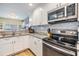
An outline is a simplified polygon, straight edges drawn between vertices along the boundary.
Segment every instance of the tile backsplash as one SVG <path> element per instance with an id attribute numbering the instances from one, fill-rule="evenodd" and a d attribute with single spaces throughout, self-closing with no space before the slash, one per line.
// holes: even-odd
<path id="1" fill-rule="evenodd" d="M 50 25 L 46 24 L 44 25 L 32 26 L 33 29 L 37 32 L 41 32 L 46 33 L 48 28 L 50 27 L 48 26 Z"/>
<path id="2" fill-rule="evenodd" d="M 78 22 L 66 22 L 68 23 L 63 23 L 55 24 L 50 26 L 51 29 L 58 29 L 65 30 L 63 29 L 73 30 L 77 30 L 78 24 Z"/>
<path id="3" fill-rule="evenodd" d="M 34 28 L 36 32 L 41 32 L 46 33 L 48 28 L 52 29 L 51 30 L 55 29 L 54 32 L 57 32 L 57 30 L 77 30 L 78 24 L 78 22 L 67 22 L 65 23 L 60 23 L 51 25 L 47 24 L 44 25 L 32 26 L 33 30 Z"/>

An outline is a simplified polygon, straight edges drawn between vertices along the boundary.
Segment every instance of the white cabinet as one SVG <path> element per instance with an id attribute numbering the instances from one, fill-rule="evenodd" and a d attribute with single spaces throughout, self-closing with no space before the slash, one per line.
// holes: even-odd
<path id="1" fill-rule="evenodd" d="M 5 48 L 3 47 L 5 46 L 4 43 L 5 41 L 2 39 L 0 39 L 0 56 L 4 55 Z"/>
<path id="2" fill-rule="evenodd" d="M 1 39 L 0 43 L 1 41 L 0 46 L 0 55 L 8 55 L 12 53 L 13 53 L 13 47 L 12 40 L 9 39 L 11 38 L 3 38 L 5 39 Z"/>
<path id="3" fill-rule="evenodd" d="M 29 41 L 28 37 L 30 36 L 19 36 L 17 37 L 12 37 L 0 39 L 0 56 L 9 55 L 17 52 L 28 48 L 29 47 L 28 44 L 28 39 Z"/>
<path id="4" fill-rule="evenodd" d="M 40 19 L 41 21 L 40 16 L 40 11 L 41 10 L 37 9 L 33 12 L 32 19 L 32 25 L 39 25 L 40 23 Z"/>
<path id="5" fill-rule="evenodd" d="M 43 10 L 45 9 L 39 8 L 38 8 L 33 12 L 31 24 L 34 25 L 38 25 L 47 24 L 47 13 Z"/>
<path id="6" fill-rule="evenodd" d="M 14 52 L 17 52 L 28 48 L 28 36 L 19 36 L 17 37 L 13 37 L 14 43 Z"/>
<path id="7" fill-rule="evenodd" d="M 12 37 L 0 39 L 0 56 L 9 55 L 17 52 L 25 49 L 29 48 L 36 54 L 34 55 L 41 56 L 42 56 L 42 39 L 40 39 L 30 35 L 28 35 L 24 36 Z"/>
<path id="8" fill-rule="evenodd" d="M 35 43 L 34 44 L 34 39 L 30 34 L 29 37 L 29 47 L 34 53 L 35 49 L 34 45 Z"/>
<path id="9" fill-rule="evenodd" d="M 40 21 L 40 25 L 43 25 L 48 24 L 48 19 L 47 12 L 43 9 L 41 9 L 40 12 L 40 19 L 41 17 Z"/>
<path id="10" fill-rule="evenodd" d="M 38 56 L 42 56 L 42 45 L 43 47 L 42 43 L 42 39 L 35 38 L 37 39 L 37 46 L 36 46 L 38 51 L 37 55 L 38 53 Z"/>
<path id="11" fill-rule="evenodd" d="M 20 37 L 23 39 L 23 47 L 21 48 L 25 49 L 29 48 L 29 35 L 24 36 Z"/>
<path id="12" fill-rule="evenodd" d="M 20 37 L 14 37 L 10 38 L 13 40 L 13 52 L 15 53 L 22 50 L 22 39 L 21 41 Z"/>
<path id="13" fill-rule="evenodd" d="M 37 37 L 30 36 L 30 41 L 29 39 L 30 43 L 30 49 L 32 50 L 34 54 L 38 56 L 42 56 L 42 39 L 36 38 Z"/>

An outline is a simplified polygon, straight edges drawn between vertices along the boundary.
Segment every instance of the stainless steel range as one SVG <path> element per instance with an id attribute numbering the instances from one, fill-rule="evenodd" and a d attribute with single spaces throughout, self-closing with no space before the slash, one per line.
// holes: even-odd
<path id="1" fill-rule="evenodd" d="M 54 35 L 54 32 L 51 38 L 46 37 L 46 38 L 43 39 L 43 55 L 46 56 L 76 56 L 77 55 L 77 51 L 76 47 L 78 36 L 77 37 L 77 32 L 75 31 L 70 31 L 66 30 L 68 31 L 64 30 L 66 31 L 62 30 L 64 31 L 59 31 L 61 32 L 57 34 L 56 32 Z"/>

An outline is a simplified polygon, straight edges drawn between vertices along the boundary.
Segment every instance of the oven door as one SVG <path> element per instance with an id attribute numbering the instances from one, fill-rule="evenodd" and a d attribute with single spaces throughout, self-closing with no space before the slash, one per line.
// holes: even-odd
<path id="1" fill-rule="evenodd" d="M 64 49 L 58 48 L 55 46 L 51 46 L 53 45 L 46 43 L 48 42 L 43 42 L 43 56 L 75 56 L 75 54 L 76 53 L 67 51 Z"/>

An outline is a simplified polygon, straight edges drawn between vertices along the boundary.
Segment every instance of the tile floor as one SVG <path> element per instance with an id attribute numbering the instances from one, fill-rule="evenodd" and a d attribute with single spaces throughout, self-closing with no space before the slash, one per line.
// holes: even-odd
<path id="1" fill-rule="evenodd" d="M 30 50 L 26 50 L 22 52 L 15 55 L 16 56 L 34 56 Z"/>

